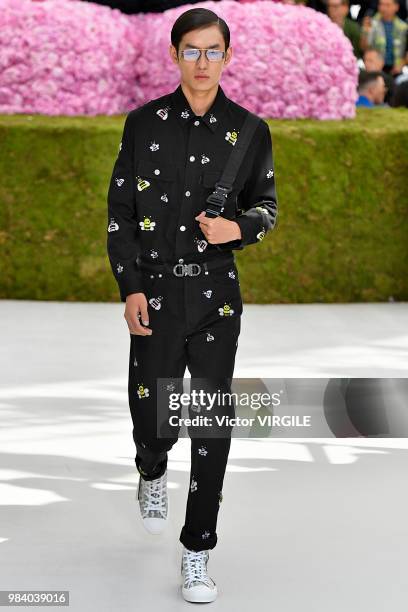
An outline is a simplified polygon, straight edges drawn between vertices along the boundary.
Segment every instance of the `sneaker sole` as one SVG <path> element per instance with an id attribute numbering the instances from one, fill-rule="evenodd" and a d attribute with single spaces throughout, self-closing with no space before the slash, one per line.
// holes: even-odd
<path id="1" fill-rule="evenodd" d="M 194 592 L 194 587 L 191 589 L 186 589 L 181 585 L 181 592 L 184 599 L 185 600 L 192 603 L 208 603 L 212 602 L 216 599 L 218 594 L 216 589 L 207 593 L 199 592 Z"/>

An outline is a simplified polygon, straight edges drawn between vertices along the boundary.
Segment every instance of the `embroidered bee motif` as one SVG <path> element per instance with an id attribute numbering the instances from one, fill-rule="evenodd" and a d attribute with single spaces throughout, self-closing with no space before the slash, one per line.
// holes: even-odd
<path id="1" fill-rule="evenodd" d="M 210 332 L 207 332 L 206 341 L 209 342 L 214 341 L 215 338 L 214 337 Z"/>
<path id="2" fill-rule="evenodd" d="M 171 107 L 167 107 L 156 110 L 156 114 L 163 120 L 166 120 L 168 117 L 168 111 L 169 111 Z"/>
<path id="3" fill-rule="evenodd" d="M 210 298 L 212 295 L 212 290 L 211 289 L 203 291 L 203 294 L 206 296 L 204 297 Z"/>
<path id="4" fill-rule="evenodd" d="M 207 248 L 208 244 L 206 240 L 202 239 L 195 238 L 196 244 L 197 244 L 197 248 L 199 252 L 202 252 Z"/>
<path id="5" fill-rule="evenodd" d="M 160 310 L 161 306 L 161 303 L 164 297 L 160 296 L 156 298 L 150 298 L 149 300 L 149 304 L 156 310 Z"/>
<path id="6" fill-rule="evenodd" d="M 150 186 L 150 182 L 145 179 L 144 179 L 139 176 L 136 177 L 137 181 L 137 187 L 138 191 L 142 191 Z"/>
<path id="7" fill-rule="evenodd" d="M 274 173 L 272 169 L 271 169 L 267 172 L 266 176 L 268 179 L 274 176 Z"/>
<path id="8" fill-rule="evenodd" d="M 155 141 L 153 141 L 150 146 L 151 147 L 149 147 L 151 151 L 155 151 L 159 150 L 159 144 L 154 142 Z"/>
<path id="9" fill-rule="evenodd" d="M 115 222 L 114 218 L 111 218 L 110 221 L 108 228 L 108 232 L 113 232 L 118 230 L 119 229 L 119 225 Z"/>
<path id="10" fill-rule="evenodd" d="M 205 531 L 202 535 L 202 539 L 206 539 L 210 536 L 210 532 L 209 531 Z"/>
<path id="11" fill-rule="evenodd" d="M 166 193 L 162 195 L 160 199 L 165 202 L 168 202 L 168 197 Z"/>
<path id="12" fill-rule="evenodd" d="M 236 277 L 235 272 L 234 270 L 230 270 L 228 273 L 228 275 L 231 279 L 235 279 Z"/>
<path id="13" fill-rule="evenodd" d="M 238 132 L 234 130 L 235 131 L 227 131 L 225 136 L 225 140 L 226 140 L 231 144 L 234 146 L 235 146 L 237 140 L 238 134 Z"/>
<path id="14" fill-rule="evenodd" d="M 217 120 L 213 114 L 211 114 L 210 117 L 209 121 L 211 122 L 209 123 L 213 123 L 217 121 Z"/>
<path id="15" fill-rule="evenodd" d="M 202 445 L 199 449 L 198 447 L 198 453 L 203 456 L 205 456 L 209 453 L 208 452 L 205 446 Z"/>
<path id="16" fill-rule="evenodd" d="M 191 492 L 195 492 L 197 489 L 197 482 L 193 477 L 191 482 L 190 489 Z"/>
<path id="17" fill-rule="evenodd" d="M 256 236 L 259 241 L 262 241 L 264 239 L 265 235 L 265 228 L 263 227 L 262 229 Z"/>
<path id="18" fill-rule="evenodd" d="M 256 206 L 255 209 L 261 211 L 262 213 L 269 214 L 269 211 L 265 208 L 261 206 Z"/>
<path id="19" fill-rule="evenodd" d="M 204 154 L 202 154 L 201 159 L 201 163 L 204 164 L 209 162 L 211 160 Z"/>
<path id="20" fill-rule="evenodd" d="M 119 262 L 117 265 L 117 269 L 116 267 L 118 273 L 121 273 L 122 272 L 124 268 L 123 267 Z"/>
<path id="21" fill-rule="evenodd" d="M 153 248 L 150 252 L 150 256 L 154 259 L 158 257 L 158 252 L 155 250 Z"/>
<path id="22" fill-rule="evenodd" d="M 149 218 L 150 217 L 145 217 L 143 221 L 139 222 L 139 227 L 140 225 L 141 230 L 148 231 L 154 231 L 154 230 L 156 223 Z"/>
<path id="23" fill-rule="evenodd" d="M 224 306 L 218 309 L 220 317 L 221 316 L 231 316 L 234 314 L 234 310 L 231 308 L 230 304 L 224 304 Z"/>
<path id="24" fill-rule="evenodd" d="M 124 179 L 122 178 L 116 178 L 115 180 L 118 187 L 121 187 L 123 185 L 124 181 Z"/>
<path id="25" fill-rule="evenodd" d="M 137 394 L 140 400 L 148 397 L 149 395 L 149 391 L 148 387 L 144 387 L 143 384 L 139 384 L 141 385 L 138 385 Z"/>
<path id="26" fill-rule="evenodd" d="M 189 110 L 185 110 L 181 112 L 181 117 L 184 118 L 188 118 L 190 115 L 188 111 Z"/>

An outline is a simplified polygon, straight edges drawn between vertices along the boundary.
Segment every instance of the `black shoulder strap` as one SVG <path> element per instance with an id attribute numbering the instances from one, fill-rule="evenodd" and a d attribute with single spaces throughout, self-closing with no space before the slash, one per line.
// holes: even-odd
<path id="1" fill-rule="evenodd" d="M 206 217 L 215 217 L 220 215 L 224 209 L 225 199 L 232 190 L 234 182 L 246 152 L 252 139 L 254 133 L 261 119 L 254 114 L 248 111 L 242 127 L 240 130 L 236 143 L 233 147 L 221 177 L 215 184 L 215 191 L 209 195 L 206 201 L 208 205 L 206 211 Z"/>

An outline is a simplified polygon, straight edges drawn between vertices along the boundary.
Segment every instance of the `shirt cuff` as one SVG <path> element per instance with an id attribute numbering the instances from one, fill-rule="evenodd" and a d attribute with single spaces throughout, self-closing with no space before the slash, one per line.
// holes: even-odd
<path id="1" fill-rule="evenodd" d="M 132 276 L 117 278 L 117 280 L 120 292 L 121 301 L 126 303 L 126 297 L 131 294 L 136 293 L 144 293 L 144 290 L 141 275 L 140 273 L 135 272 Z"/>
<path id="2" fill-rule="evenodd" d="M 235 218 L 234 220 L 239 226 L 241 230 L 241 235 L 242 237 L 240 242 L 242 247 L 258 242 L 263 238 L 262 232 L 266 231 L 263 225 L 262 227 L 262 219 L 258 217 L 249 216 L 244 213 Z"/>

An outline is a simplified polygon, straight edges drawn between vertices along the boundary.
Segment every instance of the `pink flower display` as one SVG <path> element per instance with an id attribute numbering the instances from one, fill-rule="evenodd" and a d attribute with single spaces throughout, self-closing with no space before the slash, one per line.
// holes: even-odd
<path id="1" fill-rule="evenodd" d="M 350 43 L 338 26 L 331 22 L 327 16 L 306 7 L 279 3 L 271 0 L 206 2 L 178 7 L 162 13 L 127 15 L 104 6 L 75 0 L 0 0 L 0 113 L 36 113 L 52 115 L 87 115 L 124 113 L 175 88 L 179 81 L 179 71 L 169 57 L 170 31 L 177 16 L 189 8 L 200 6 L 210 8 L 225 19 L 230 26 L 233 57 L 230 65 L 223 72 L 221 83 L 227 95 L 250 110 L 266 118 L 300 118 L 337 119 L 354 117 L 358 69 Z"/>
<path id="2" fill-rule="evenodd" d="M 307 7 L 279 3 L 269 0 L 260 0 L 248 3 L 238 3 L 232 0 L 217 2 L 209 1 L 193 5 L 184 5 L 158 15 L 146 14 L 146 27 L 140 51 L 143 61 L 138 62 L 137 73 L 141 97 L 137 99 L 138 105 L 164 94 L 179 83 L 179 71 L 170 59 L 168 51 L 171 27 L 178 15 L 189 8 L 200 6 L 209 8 L 225 19 L 231 30 L 232 61 L 222 74 L 221 84 L 227 95 L 243 106 L 265 118 L 302 118 L 337 119 L 354 117 L 357 94 L 358 68 L 351 44 L 340 28 L 325 15 Z M 136 25 L 139 15 L 129 17 Z"/>
<path id="3" fill-rule="evenodd" d="M 42 1 L 20 0 L 0 0 L 0 113 L 35 113 L 51 115 L 79 115 L 114 114 L 130 108 L 133 102 L 133 93 L 137 90 L 136 72 L 141 36 L 127 17 L 118 11 L 90 3 L 73 0 L 46 0 Z"/>

